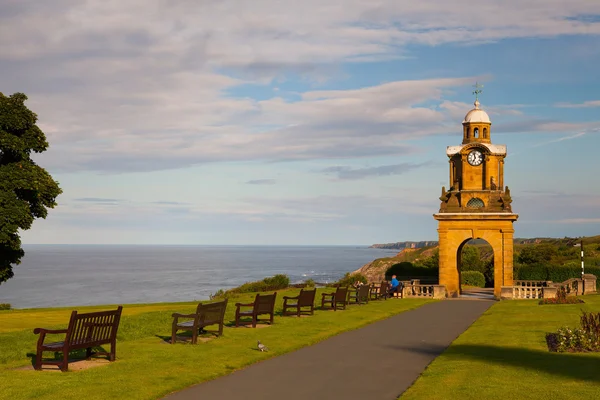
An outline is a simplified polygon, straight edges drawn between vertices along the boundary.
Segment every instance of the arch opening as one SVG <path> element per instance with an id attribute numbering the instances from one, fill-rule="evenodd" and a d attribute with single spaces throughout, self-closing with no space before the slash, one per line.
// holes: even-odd
<path id="1" fill-rule="evenodd" d="M 472 288 L 473 286 L 483 288 L 494 288 L 494 250 L 490 243 L 486 240 L 481 238 L 475 239 L 466 239 L 457 249 L 457 263 L 456 267 L 458 271 L 460 290 L 462 292 L 464 288 Z"/>
<path id="2" fill-rule="evenodd" d="M 479 138 L 479 128 L 474 128 L 474 138 Z"/>

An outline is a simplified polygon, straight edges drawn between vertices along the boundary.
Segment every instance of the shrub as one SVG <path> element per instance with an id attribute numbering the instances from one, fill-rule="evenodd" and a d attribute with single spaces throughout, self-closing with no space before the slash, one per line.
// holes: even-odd
<path id="1" fill-rule="evenodd" d="M 367 278 L 363 275 L 359 273 L 355 274 L 346 273 L 335 285 L 338 286 L 342 287 L 347 286 L 352 286 L 357 282 L 362 282 L 363 284 L 367 284 L 368 282 Z"/>
<path id="2" fill-rule="evenodd" d="M 11 308 L 11 304 L 7 303 L 0 303 L 0 310 L 10 310 Z"/>
<path id="3" fill-rule="evenodd" d="M 290 280 L 288 276 L 284 274 L 277 274 L 272 277 L 268 277 L 263 279 L 263 281 L 266 285 L 268 288 L 265 290 L 272 290 L 283 289 L 288 287 L 290 283 Z"/>
<path id="4" fill-rule="evenodd" d="M 547 340 L 552 351 L 563 352 L 567 351 L 571 352 L 600 351 L 600 312 L 588 313 L 584 311 L 580 318 L 580 328 L 572 329 L 565 327 L 559 329 L 556 333 L 547 334 Z"/>
<path id="5" fill-rule="evenodd" d="M 304 286 L 308 288 L 311 288 L 316 286 L 316 282 L 311 278 L 308 279 L 304 281 Z"/>
<path id="6" fill-rule="evenodd" d="M 289 283 L 290 281 L 288 276 L 283 274 L 279 274 L 272 277 L 267 277 L 260 281 L 248 282 L 241 285 L 241 286 L 224 291 L 222 289 L 216 292 L 211 298 L 223 297 L 226 298 L 233 294 L 272 291 L 289 287 Z"/>
<path id="7" fill-rule="evenodd" d="M 461 284 L 464 285 L 479 287 L 485 287 L 485 276 L 481 272 L 477 271 L 463 271 L 461 274 Z"/>

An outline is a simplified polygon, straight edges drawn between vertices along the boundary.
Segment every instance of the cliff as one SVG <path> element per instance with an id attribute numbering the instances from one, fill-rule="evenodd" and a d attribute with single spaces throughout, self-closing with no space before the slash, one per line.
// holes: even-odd
<path id="1" fill-rule="evenodd" d="M 438 245 L 438 241 L 403 241 L 405 242 L 400 242 L 381 244 L 374 244 L 370 246 L 370 248 L 393 249 L 397 249 L 401 250 L 406 248 L 411 249 L 417 249 L 425 247 L 434 246 Z"/>
<path id="2" fill-rule="evenodd" d="M 364 265 L 360 268 L 352 272 L 351 274 L 359 273 L 365 276 L 370 283 L 375 282 L 380 282 L 384 279 L 386 270 L 393 265 L 405 261 L 412 262 L 432 256 L 434 252 L 438 247 L 436 246 L 424 248 L 405 248 L 393 257 L 383 258 L 377 259 Z"/>

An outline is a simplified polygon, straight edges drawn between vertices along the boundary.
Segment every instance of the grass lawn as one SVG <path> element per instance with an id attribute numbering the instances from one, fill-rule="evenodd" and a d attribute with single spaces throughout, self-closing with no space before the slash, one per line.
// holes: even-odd
<path id="1" fill-rule="evenodd" d="M 563 305 L 539 305 L 537 300 L 502 301 L 495 304 L 450 346 L 443 354 L 433 361 L 411 388 L 401 396 L 401 400 L 420 399 L 572 399 L 600 399 L 600 353 L 575 354 L 569 353 L 549 353 L 545 339 L 545 333 L 554 332 L 561 326 L 578 327 L 581 310 L 600 312 L 600 295 L 583 296 L 585 304 Z"/>
<path id="2" fill-rule="evenodd" d="M 182 388 L 226 374 L 261 360 L 286 353 L 317 342 L 344 331 L 355 329 L 370 323 L 433 301 L 420 299 L 385 300 L 375 301 L 363 306 L 351 306 L 345 311 L 315 311 L 315 316 L 303 318 L 276 316 L 274 326 L 258 329 L 225 327 L 223 337 L 196 345 L 186 344 L 167 345 L 164 339 L 169 339 L 173 312 L 189 313 L 194 311 L 197 303 L 186 303 L 135 305 L 124 305 L 117 343 L 117 361 L 108 365 L 86 370 L 65 373 L 45 371 L 29 371 L 15 369 L 32 364 L 38 336 L 31 332 L 36 327 L 65 328 L 72 308 L 0 311 L 0 398 L 15 399 L 100 399 L 115 398 L 138 399 L 155 399 Z M 230 299 L 225 320 L 233 322 L 236 302 L 250 302 L 255 295 L 249 294 Z M 297 295 L 299 289 L 279 290 L 276 311 L 281 311 L 283 295 Z M 256 350 L 257 338 L 268 345 L 271 351 L 265 354 Z M 117 308 L 112 306 L 75 308 L 82 311 Z M 320 294 L 325 289 L 319 289 L 316 300 L 320 302 Z"/>

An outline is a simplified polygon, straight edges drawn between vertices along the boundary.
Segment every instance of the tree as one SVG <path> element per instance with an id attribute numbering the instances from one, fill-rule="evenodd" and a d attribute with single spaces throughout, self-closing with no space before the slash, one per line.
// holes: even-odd
<path id="1" fill-rule="evenodd" d="M 547 264 L 551 262 L 553 258 L 557 256 L 558 252 L 557 247 L 551 244 L 552 243 L 543 242 L 532 246 L 526 246 L 522 249 L 517 258 L 517 261 L 522 264 L 534 265 L 535 264 Z"/>
<path id="2" fill-rule="evenodd" d="M 37 115 L 24 104 L 28 97 L 22 93 L 16 93 L 7 97 L 0 92 L 0 284 L 13 277 L 12 265 L 19 265 L 24 254 L 18 229 L 29 230 L 35 218 L 46 218 L 49 209 L 56 205 L 55 199 L 62 191 L 49 173 L 35 163 L 31 158 L 31 152 L 40 153 L 48 149 L 48 143 L 44 134 L 36 124 Z"/>
<path id="3" fill-rule="evenodd" d="M 460 266 L 462 271 L 475 271 L 484 272 L 483 265 L 480 256 L 479 249 L 474 246 L 465 245 L 462 250 L 461 259 L 461 264 Z"/>

